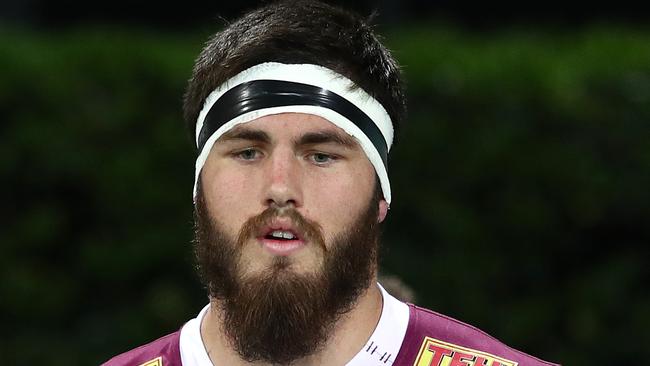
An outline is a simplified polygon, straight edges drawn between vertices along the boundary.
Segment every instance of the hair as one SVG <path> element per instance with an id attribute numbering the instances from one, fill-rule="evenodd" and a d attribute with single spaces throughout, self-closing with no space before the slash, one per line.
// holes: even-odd
<path id="1" fill-rule="evenodd" d="M 299 63 L 310 63 L 326 67 L 348 78 L 382 104 L 391 118 L 397 135 L 398 127 L 405 116 L 406 104 L 399 66 L 388 50 L 379 40 L 369 23 L 353 13 L 318 1 L 296 0 L 284 0 L 267 4 L 244 15 L 210 38 L 197 58 L 184 96 L 183 105 L 184 119 L 194 140 L 196 120 L 206 98 L 216 87 L 245 69 L 264 62 Z"/>

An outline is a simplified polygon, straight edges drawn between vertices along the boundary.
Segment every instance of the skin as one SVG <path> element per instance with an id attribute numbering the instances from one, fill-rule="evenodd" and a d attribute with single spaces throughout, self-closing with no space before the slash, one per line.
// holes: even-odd
<path id="1" fill-rule="evenodd" d="M 260 213 L 270 205 L 291 206 L 306 218 L 320 224 L 327 247 L 331 246 L 334 237 L 352 224 L 366 208 L 374 191 L 375 171 L 356 140 L 336 126 L 319 116 L 297 113 L 284 113 L 259 118 L 234 128 L 222 136 L 213 147 L 201 173 L 202 185 L 210 216 L 233 238 L 247 219 Z M 361 295 L 352 311 L 338 321 L 331 336 L 322 351 L 294 364 L 298 365 L 342 365 L 348 362 L 364 345 L 374 330 L 381 314 L 382 298 L 377 286 L 372 285 Z M 229 346 L 223 331 L 218 306 L 212 306 L 201 323 L 202 338 L 213 364 L 246 365 Z M 241 249 L 241 275 L 254 274 L 270 266 L 275 254 L 269 251 L 258 238 L 251 238 Z M 289 254 L 290 269 L 298 273 L 311 273 L 321 270 L 323 261 L 323 249 L 306 241 L 304 246 Z M 384 200 L 380 200 L 377 220 L 381 223 L 386 217 L 388 206 Z"/>

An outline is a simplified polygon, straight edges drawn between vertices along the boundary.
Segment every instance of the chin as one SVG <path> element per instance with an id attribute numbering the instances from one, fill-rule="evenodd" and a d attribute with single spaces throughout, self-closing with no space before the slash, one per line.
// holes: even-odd
<path id="1" fill-rule="evenodd" d="M 276 256 L 263 263 L 256 263 L 243 271 L 243 277 L 273 277 L 284 276 L 307 275 L 312 275 L 316 273 L 316 269 L 309 268 L 295 259 L 287 256 Z"/>
<path id="2" fill-rule="evenodd" d="M 301 263 L 297 260 L 290 257 L 275 257 L 269 269 L 273 272 L 277 274 L 285 273 L 311 275 L 317 274 L 318 270 L 312 266 L 308 266 L 303 263 Z"/>

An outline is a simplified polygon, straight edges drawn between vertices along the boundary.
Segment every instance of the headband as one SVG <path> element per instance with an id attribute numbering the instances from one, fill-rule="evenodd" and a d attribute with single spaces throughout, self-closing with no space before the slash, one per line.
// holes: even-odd
<path id="1" fill-rule="evenodd" d="M 391 194 L 387 171 L 387 158 L 393 139 L 393 126 L 389 115 L 380 103 L 347 78 L 327 68 L 311 64 L 285 64 L 274 62 L 269 62 L 256 65 L 243 71 L 226 81 L 209 94 L 198 117 L 196 127 L 196 143 L 199 154 L 196 161 L 195 179 L 193 195 L 196 200 L 197 184 L 201 170 L 213 145 L 219 137 L 237 125 L 265 116 L 289 112 L 313 114 L 326 119 L 356 139 L 377 173 L 385 200 L 390 204 Z"/>

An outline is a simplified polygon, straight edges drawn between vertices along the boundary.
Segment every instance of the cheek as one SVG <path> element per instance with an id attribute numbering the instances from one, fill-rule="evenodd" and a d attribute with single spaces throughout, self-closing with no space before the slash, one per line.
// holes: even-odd
<path id="1" fill-rule="evenodd" d="M 334 236 L 350 227 L 366 209 L 372 197 L 374 184 L 374 169 L 363 166 L 348 169 L 344 174 L 340 172 L 333 174 L 319 177 L 310 182 L 315 189 L 310 190 L 306 204 L 305 214 L 320 223 L 323 228 L 326 241 L 331 242 Z"/>
<path id="2" fill-rule="evenodd" d="M 236 233 L 246 219 L 245 213 L 251 211 L 252 204 L 246 198 L 253 196 L 249 193 L 254 189 L 251 185 L 256 181 L 242 175 L 232 174 L 207 174 L 201 178 L 206 201 L 211 217 L 218 222 L 222 224 L 225 229 L 232 233 Z"/>

